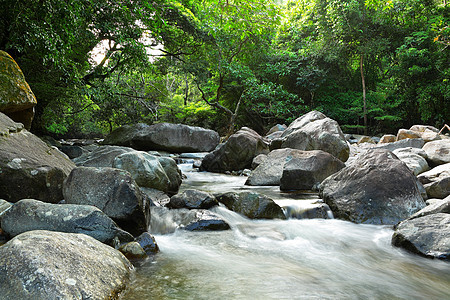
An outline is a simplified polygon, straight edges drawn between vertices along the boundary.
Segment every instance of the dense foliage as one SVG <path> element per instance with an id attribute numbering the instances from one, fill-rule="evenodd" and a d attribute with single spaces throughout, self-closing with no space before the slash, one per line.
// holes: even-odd
<path id="1" fill-rule="evenodd" d="M 425 123 L 441 127 L 450 115 L 450 10 L 444 0 L 300 0 L 294 1 L 234 0 L 106 0 L 14 0 L 0 0 L 2 15 L 0 22 L 0 49 L 7 51 L 17 60 L 38 99 L 33 132 L 65 136 L 102 135 L 121 125 L 139 122 L 177 122 L 213 128 L 226 135 L 245 125 L 263 133 L 268 127 L 277 123 L 288 123 L 309 110 L 316 109 L 337 120 L 346 132 L 361 132 L 365 129 L 371 133 L 394 132 L 397 128 L 419 123 Z"/>

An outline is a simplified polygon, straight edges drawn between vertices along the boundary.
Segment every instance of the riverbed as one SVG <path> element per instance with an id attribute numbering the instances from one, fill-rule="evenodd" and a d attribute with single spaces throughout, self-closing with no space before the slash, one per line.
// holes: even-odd
<path id="1" fill-rule="evenodd" d="M 442 261 L 423 258 L 391 246 L 390 242 L 393 231 L 390 226 L 363 225 L 332 219 L 249 220 L 221 206 L 212 209 L 230 224 L 232 230 L 213 232 L 192 232 L 181 230 L 168 234 L 153 232 L 161 251 L 138 266 L 133 283 L 122 299 L 450 299 L 450 264 Z M 317 194 L 309 192 L 299 193 L 281 193 L 278 187 L 244 187 L 245 177 L 194 171 L 187 165 L 182 165 L 182 170 L 187 177 L 183 182 L 181 189 L 193 188 L 214 193 L 232 191 L 255 191 L 268 195 L 281 206 L 306 207 L 319 200 Z"/>

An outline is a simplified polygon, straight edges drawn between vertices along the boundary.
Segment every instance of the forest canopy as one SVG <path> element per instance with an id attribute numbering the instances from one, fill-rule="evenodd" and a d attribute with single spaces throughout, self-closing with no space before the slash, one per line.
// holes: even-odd
<path id="1" fill-rule="evenodd" d="M 122 125 L 136 123 L 175 122 L 212 128 L 224 135 L 245 125 L 263 133 L 271 126 L 278 123 L 288 123 L 306 112 L 315 109 L 338 121 L 345 132 L 371 133 L 394 132 L 399 128 L 421 123 L 442 127 L 450 115 L 450 10 L 445 0 L 308 0 L 286 1 L 248 0 L 152 0 L 39 0 L 0 0 L 2 15 L 0 22 L 0 49 L 9 53 L 20 65 L 38 101 L 32 129 L 35 133 L 74 137 L 101 136 Z"/>

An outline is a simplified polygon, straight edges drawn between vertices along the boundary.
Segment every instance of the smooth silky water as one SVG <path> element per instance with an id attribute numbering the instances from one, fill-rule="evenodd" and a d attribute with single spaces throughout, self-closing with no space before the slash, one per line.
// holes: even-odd
<path id="1" fill-rule="evenodd" d="M 249 220 L 223 207 L 218 207 L 212 210 L 223 217 L 231 226 L 232 230 L 215 232 L 191 232 L 179 230 L 169 234 L 159 234 L 159 227 L 154 225 L 154 233 L 161 252 L 138 266 L 135 278 L 129 290 L 123 295 L 123 299 L 450 299 L 450 264 L 442 261 L 426 259 L 406 252 L 390 245 L 392 229 L 386 226 L 360 225 L 333 219 L 287 220 Z M 183 170 L 187 177 L 183 182 L 182 189 L 193 188 L 210 192 L 243 191 L 248 190 L 266 194 L 281 205 L 308 206 L 319 198 L 314 194 L 281 194 L 277 187 L 244 187 L 245 178 L 220 174 L 191 172 L 185 165 Z M 156 219 L 160 223 L 173 223 L 173 216 L 169 213 Z"/>

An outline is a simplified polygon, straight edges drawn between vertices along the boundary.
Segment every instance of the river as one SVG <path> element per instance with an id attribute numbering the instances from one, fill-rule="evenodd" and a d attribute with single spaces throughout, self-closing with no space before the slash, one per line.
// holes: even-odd
<path id="1" fill-rule="evenodd" d="M 450 299 L 450 264 L 442 261 L 426 259 L 391 246 L 390 242 L 393 231 L 389 226 L 361 225 L 333 219 L 249 220 L 223 207 L 217 207 L 212 210 L 223 217 L 231 225 L 231 230 L 215 232 L 192 232 L 181 230 L 168 234 L 153 232 L 161 251 L 138 266 L 132 285 L 121 299 Z M 244 187 L 245 177 L 191 171 L 190 167 L 182 166 L 183 172 L 187 177 L 183 182 L 181 189 L 193 188 L 213 192 L 254 190 L 269 196 L 281 205 L 308 206 L 319 198 L 313 193 L 299 194 L 280 193 L 277 187 Z M 166 221 L 162 217 L 162 222 L 170 222 L 170 215 Z"/>

